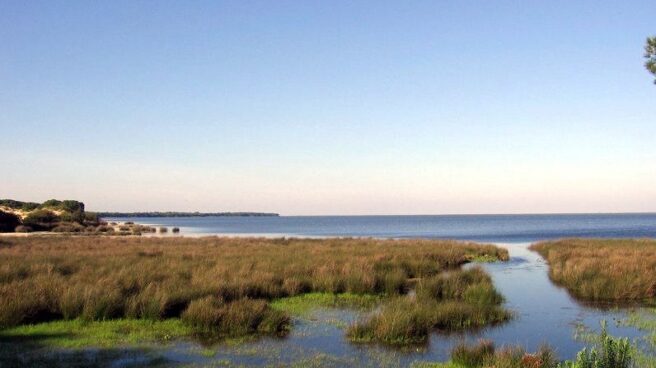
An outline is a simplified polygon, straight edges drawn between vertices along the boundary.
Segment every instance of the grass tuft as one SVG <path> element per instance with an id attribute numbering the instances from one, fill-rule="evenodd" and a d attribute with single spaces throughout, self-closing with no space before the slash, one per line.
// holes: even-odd
<path id="1" fill-rule="evenodd" d="M 490 278 L 480 269 L 457 271 L 460 266 L 478 257 L 507 258 L 507 251 L 490 245 L 440 240 L 319 239 L 205 238 L 155 238 L 88 236 L 46 236 L 5 239 L 0 250 L 0 329 L 52 320 L 82 320 L 87 322 L 135 319 L 152 322 L 181 317 L 184 323 L 200 332 L 228 336 L 284 333 L 289 327 L 288 313 L 300 313 L 310 305 L 345 307 L 371 307 L 381 303 L 386 313 L 395 314 L 394 308 L 405 308 L 403 299 L 411 300 L 413 312 L 405 327 L 400 321 L 392 326 L 380 326 L 374 340 L 386 340 L 380 336 L 388 334 L 391 341 L 398 342 L 424 339 L 431 328 L 459 329 L 503 320 L 507 313 L 497 305 L 502 299 L 492 287 Z M 416 301 L 408 292 L 417 287 Z M 407 327 L 420 332 L 402 332 Z"/>

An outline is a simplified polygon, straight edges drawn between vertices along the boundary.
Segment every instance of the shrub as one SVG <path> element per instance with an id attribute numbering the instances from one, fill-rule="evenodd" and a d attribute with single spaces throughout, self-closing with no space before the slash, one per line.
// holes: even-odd
<path id="1" fill-rule="evenodd" d="M 212 296 L 210 296 L 192 301 L 182 315 L 182 320 L 199 332 L 210 332 L 218 329 L 221 321 L 223 317 L 222 313 L 224 312 L 222 308 L 223 304 L 224 304 L 222 300 Z"/>
<path id="2" fill-rule="evenodd" d="M 101 225 L 94 229 L 98 232 L 103 233 L 114 232 L 114 228 L 112 227 Z"/>
<path id="3" fill-rule="evenodd" d="M 172 229 L 172 233 L 179 233 L 180 231 L 181 230 L 177 227 L 173 227 Z"/>
<path id="4" fill-rule="evenodd" d="M 21 224 L 19 217 L 12 213 L 5 212 L 0 210 L 0 232 L 14 232 L 15 228 Z"/>
<path id="5" fill-rule="evenodd" d="M 60 221 L 59 217 L 52 212 L 52 211 L 41 209 L 40 210 L 36 210 L 27 215 L 23 221 L 23 225 L 29 226 L 36 230 L 49 230 L 56 226 Z"/>
<path id="6" fill-rule="evenodd" d="M 8 199 L 0 199 L 0 206 L 4 206 L 7 207 L 14 209 L 20 209 L 26 211 L 30 211 L 35 209 L 38 208 L 39 204 L 37 203 L 29 202 L 25 202 Z"/>
<path id="7" fill-rule="evenodd" d="M 75 212 L 64 212 L 60 214 L 60 220 L 63 222 L 74 222 L 79 224 L 83 224 L 84 222 L 84 213 L 82 212 L 77 211 Z"/>
<path id="8" fill-rule="evenodd" d="M 167 233 L 168 229 L 165 227 L 160 227 L 159 230 L 160 233 Z"/>
<path id="9" fill-rule="evenodd" d="M 62 203 L 63 202 L 55 199 L 51 199 L 44 202 L 39 206 L 42 208 L 59 208 L 59 207 Z"/>
<path id="10" fill-rule="evenodd" d="M 33 231 L 33 230 L 30 226 L 20 225 L 15 228 L 15 232 L 20 233 L 28 233 Z"/>
<path id="11" fill-rule="evenodd" d="M 460 343 L 453 348 L 451 352 L 451 358 L 454 363 L 459 364 L 465 367 L 482 367 L 485 363 L 490 361 L 494 354 L 495 350 L 494 343 L 489 340 L 480 340 L 476 345 L 468 345 L 465 343 Z"/>
<path id="12" fill-rule="evenodd" d="M 257 332 L 268 333 L 276 333 L 283 332 L 289 321 L 287 317 L 281 312 L 270 309 L 266 301 L 244 298 L 232 302 L 225 305 L 225 310 L 221 327 L 222 332 L 232 336 L 241 336 Z"/>
<path id="13" fill-rule="evenodd" d="M 199 332 L 211 334 L 230 336 L 242 336 L 255 333 L 277 334 L 286 332 L 289 324 L 289 319 L 284 313 L 271 309 L 266 301 L 244 298 L 226 303 L 220 298 L 213 296 L 203 298 L 192 301 L 182 315 L 183 321 Z"/>
<path id="14" fill-rule="evenodd" d="M 24 211 L 31 211 L 36 209 L 40 206 L 39 205 L 38 203 L 29 202 L 25 202 L 21 205 L 20 209 Z"/>
<path id="15" fill-rule="evenodd" d="M 73 233 L 77 233 L 82 232 L 85 228 L 81 225 L 77 223 L 60 223 L 60 224 L 56 226 L 51 230 L 54 232 Z"/>
<path id="16" fill-rule="evenodd" d="M 63 210 L 69 212 L 75 212 L 84 213 L 85 209 L 85 207 L 83 203 L 78 201 L 72 200 L 63 200 L 60 205 L 59 207 Z"/>

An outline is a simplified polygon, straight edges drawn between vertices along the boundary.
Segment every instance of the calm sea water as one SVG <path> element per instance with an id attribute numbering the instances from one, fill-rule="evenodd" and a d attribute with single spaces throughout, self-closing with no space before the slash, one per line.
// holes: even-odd
<path id="1" fill-rule="evenodd" d="M 183 234 L 217 234 L 279 236 L 362 236 L 402 238 L 409 237 L 444 238 L 493 242 L 530 242 L 540 240 L 567 237 L 656 237 L 656 213 L 649 214 L 595 214 L 533 215 L 451 215 L 429 216 L 301 216 L 261 217 L 203 217 L 181 218 L 138 218 L 124 219 L 146 224 L 180 227 Z"/>

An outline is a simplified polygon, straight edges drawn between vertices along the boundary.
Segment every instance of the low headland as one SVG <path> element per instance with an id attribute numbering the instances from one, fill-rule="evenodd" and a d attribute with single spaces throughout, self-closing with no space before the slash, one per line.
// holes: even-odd
<path id="1" fill-rule="evenodd" d="M 84 203 L 74 200 L 61 200 L 52 199 L 41 203 L 25 202 L 8 199 L 0 199 L 0 233 L 8 233 L 15 232 L 19 233 L 40 232 L 89 232 L 99 230 L 98 227 L 102 225 L 96 213 L 85 211 Z"/>
<path id="2" fill-rule="evenodd" d="M 0 199 L 0 233 L 26 234 L 31 233 L 53 233 L 83 235 L 140 235 L 158 233 L 163 234 L 168 233 L 168 227 L 155 227 L 138 224 L 131 221 L 105 221 L 103 217 L 194 217 L 217 216 L 277 216 L 277 214 L 245 212 L 192 213 L 176 212 L 148 212 L 130 213 L 106 212 L 102 213 L 85 211 L 85 204 L 76 200 L 60 200 L 52 199 L 42 203 L 26 202 L 9 199 Z M 180 231 L 180 227 L 173 227 L 170 232 L 177 235 Z"/>

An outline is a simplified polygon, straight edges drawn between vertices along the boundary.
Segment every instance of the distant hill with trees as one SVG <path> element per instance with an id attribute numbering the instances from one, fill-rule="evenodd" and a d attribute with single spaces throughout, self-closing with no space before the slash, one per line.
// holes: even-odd
<path id="1" fill-rule="evenodd" d="M 95 227 L 99 225 L 99 220 L 97 214 L 85 211 L 84 203 L 74 200 L 59 200 L 53 199 L 40 203 L 19 201 L 11 199 L 0 199 L 0 232 L 21 232 L 44 231 L 73 232 L 78 232 L 89 227 Z"/>
<path id="2" fill-rule="evenodd" d="M 22 232 L 45 231 L 72 233 L 114 233 L 109 225 L 100 218 L 175 217 L 245 216 L 257 217 L 262 216 L 280 216 L 276 213 L 246 212 L 214 212 L 210 213 L 196 212 L 176 212 L 172 211 L 160 212 L 86 212 L 84 203 L 74 200 L 60 200 L 52 199 L 41 203 L 20 201 L 11 199 L 0 199 L 0 232 Z"/>
<path id="3" fill-rule="evenodd" d="M 646 60 L 645 65 L 646 69 L 656 77 L 656 36 L 648 37 L 646 43 L 645 48 L 645 52 L 644 56 Z M 656 78 L 654 82 L 656 85 Z"/>

